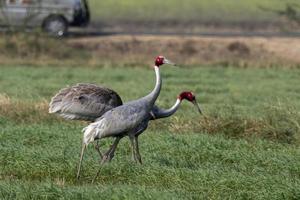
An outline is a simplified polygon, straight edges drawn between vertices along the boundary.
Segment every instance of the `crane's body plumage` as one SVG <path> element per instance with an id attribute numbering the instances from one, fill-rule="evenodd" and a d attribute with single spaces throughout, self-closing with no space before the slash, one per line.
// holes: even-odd
<path id="1" fill-rule="evenodd" d="M 124 104 L 124 105 L 114 108 L 110 110 L 105 113 L 93 123 L 87 127 L 83 129 L 84 133 L 84 144 L 87 145 L 94 140 L 112 136 L 113 137 L 126 135 L 133 136 L 139 130 L 141 125 L 146 123 L 148 123 L 144 121 L 149 121 L 150 117 L 149 116 L 155 101 L 159 94 L 161 87 L 161 79 L 159 71 L 159 67 L 155 66 L 156 79 L 156 83 L 155 87 L 152 92 L 148 95 L 137 100 L 134 100 Z"/>
<path id="2" fill-rule="evenodd" d="M 145 108 L 144 104 L 140 102 L 133 101 L 112 109 L 99 118 L 95 122 L 91 124 L 87 127 L 83 129 L 84 133 L 84 143 L 87 145 L 95 139 L 99 139 L 109 137 L 123 136 L 127 134 L 134 134 L 136 130 L 143 121 L 148 118 L 150 108 L 144 109 Z"/>
<path id="3" fill-rule="evenodd" d="M 52 99 L 49 105 L 49 113 L 55 113 L 66 119 L 77 120 L 94 121 L 108 111 L 115 107 L 122 105 L 122 101 L 119 95 L 114 91 L 108 88 L 102 86 L 98 86 L 94 84 L 84 83 L 79 83 L 79 84 L 65 88 L 59 91 Z"/>
<path id="4" fill-rule="evenodd" d="M 111 136 L 117 136 L 124 137 L 125 133 L 129 133 L 133 135 L 140 135 L 143 131 L 147 129 L 148 124 L 150 120 L 154 120 L 168 117 L 172 115 L 176 112 L 179 107 L 181 102 L 177 99 L 175 103 L 171 108 L 167 109 L 162 109 L 155 105 L 152 108 L 150 113 L 144 112 L 144 103 L 137 101 L 139 102 L 134 101 L 130 102 L 124 104 L 125 109 L 121 108 L 114 108 L 109 112 L 105 113 L 105 115 L 96 119 L 96 121 L 87 127 L 82 130 L 86 135 L 83 137 L 85 138 L 84 143 L 87 144 L 94 141 L 94 139 L 99 139 Z M 139 115 L 144 115 L 145 117 L 137 121 L 137 116 L 141 116 Z M 107 131 L 116 133 L 113 135 L 107 134 Z M 115 123 L 116 119 L 120 122 Z M 139 107 L 139 103 L 141 106 Z"/>

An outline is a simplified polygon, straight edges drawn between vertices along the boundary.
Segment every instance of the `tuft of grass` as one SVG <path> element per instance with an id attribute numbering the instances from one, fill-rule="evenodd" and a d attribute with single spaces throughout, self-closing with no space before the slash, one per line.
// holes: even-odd
<path id="1" fill-rule="evenodd" d="M 300 113 L 293 107 L 278 107 L 270 105 L 266 107 L 262 107 L 263 111 L 259 118 L 252 118 L 240 114 L 240 110 L 230 106 L 220 109 L 217 112 L 207 113 L 202 117 L 198 117 L 194 120 L 180 116 L 173 117 L 172 120 L 157 121 L 151 129 L 156 131 L 162 128 L 174 133 L 187 134 L 193 132 L 198 133 L 217 134 L 221 134 L 227 137 L 234 138 L 244 138 L 248 139 L 259 138 L 266 139 L 278 142 L 293 144 L 300 144 L 299 135 L 300 137 Z"/>
<path id="2" fill-rule="evenodd" d="M 222 133 L 225 135 L 236 138 L 247 137 L 253 138 L 254 137 L 258 137 L 286 143 L 295 143 L 299 144 L 300 126 L 299 127 L 300 120 L 300 116 L 299 112 L 290 109 L 291 110 L 283 110 L 275 108 L 276 109 L 266 109 L 263 115 L 259 119 L 247 118 L 238 116 L 234 114 L 228 117 L 216 116 L 205 118 L 205 120 L 199 122 L 201 125 L 197 131 L 202 131 L 214 134 L 218 133 Z"/>
<path id="3" fill-rule="evenodd" d="M 48 102 L 45 100 L 41 102 L 30 102 L 13 100 L 6 95 L 0 94 L 0 121 L 2 125 L 4 123 L 2 122 L 12 121 L 18 123 L 39 123 L 47 121 L 50 122 L 57 121 L 58 119 L 48 113 Z"/>

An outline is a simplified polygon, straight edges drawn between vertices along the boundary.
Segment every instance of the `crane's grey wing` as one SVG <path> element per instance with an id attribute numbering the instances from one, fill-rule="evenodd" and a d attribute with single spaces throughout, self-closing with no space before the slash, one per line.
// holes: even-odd
<path id="1" fill-rule="evenodd" d="M 122 101 L 119 95 L 114 91 L 108 88 L 101 86 L 94 85 L 94 84 L 81 83 L 74 86 L 68 87 L 61 90 L 53 97 L 49 105 L 49 113 L 56 113 L 63 117 L 67 119 L 73 119 L 94 121 L 94 120 L 102 115 L 107 111 L 115 107 L 122 105 Z"/>

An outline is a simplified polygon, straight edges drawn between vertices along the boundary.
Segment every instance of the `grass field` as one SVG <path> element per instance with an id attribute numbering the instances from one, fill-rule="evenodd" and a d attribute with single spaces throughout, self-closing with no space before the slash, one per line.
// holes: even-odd
<path id="1" fill-rule="evenodd" d="M 286 3 L 298 3 L 298 0 L 287 0 L 283 1 L 279 0 L 244 0 L 240 1 L 236 0 L 225 0 L 227 1 L 219 0 L 187 0 L 183 1 L 177 0 L 168 0 L 164 1 L 154 0 L 150 1 L 146 0 L 125 0 L 121 1 L 113 0 L 102 1 L 96 0 L 91 0 L 89 1 L 92 12 L 92 16 L 94 20 L 101 21 L 105 23 L 115 22 L 117 21 L 122 22 L 126 21 L 133 22 L 167 22 L 165 21 L 183 23 L 196 21 L 197 22 L 236 23 L 247 22 L 251 23 L 270 22 L 275 22 L 279 20 L 279 18 L 276 14 L 260 9 L 261 7 L 284 11 Z"/>
<path id="2" fill-rule="evenodd" d="M 47 114 L 47 104 L 52 95 L 64 86 L 80 82 L 95 82 L 115 89 L 125 101 L 138 98 L 146 94 L 152 89 L 154 82 L 154 74 L 151 69 L 126 67 L 120 68 L 39 67 L 31 66 L 0 66 L 0 199 L 159 199 L 300 199 L 300 152 L 299 148 L 300 136 L 300 98 L 299 69 L 272 68 L 268 69 L 242 69 L 230 67 L 203 67 L 181 68 L 162 67 L 161 71 L 164 83 L 158 102 L 159 106 L 168 107 L 173 103 L 178 93 L 183 90 L 193 90 L 206 116 L 199 116 L 189 102 L 184 102 L 176 115 L 168 119 L 151 122 L 150 127 L 140 138 L 141 153 L 144 161 L 144 166 L 135 165 L 130 159 L 130 147 L 127 137 L 121 141 L 113 161 L 104 166 L 95 184 L 91 184 L 91 180 L 98 167 L 97 154 L 90 145 L 85 158 L 82 179 L 77 183 L 75 176 L 82 135 L 81 130 L 86 124 L 79 122 L 68 122 L 57 117 Z M 104 138 L 102 149 L 107 148 L 112 141 Z"/>

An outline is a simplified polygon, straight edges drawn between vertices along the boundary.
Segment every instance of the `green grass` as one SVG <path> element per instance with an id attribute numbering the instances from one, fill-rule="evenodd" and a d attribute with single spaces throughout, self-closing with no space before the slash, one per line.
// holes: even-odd
<path id="1" fill-rule="evenodd" d="M 161 68 L 164 84 L 158 102 L 163 107 L 171 106 L 179 92 L 183 90 L 192 90 L 197 94 L 197 98 L 205 113 L 205 117 L 200 117 L 188 102 L 184 102 L 176 115 L 168 119 L 151 122 L 148 130 L 139 137 L 144 166 L 139 166 L 130 161 L 131 152 L 127 137 L 122 140 L 112 162 L 104 166 L 95 184 L 91 184 L 91 180 L 98 167 L 97 154 L 90 145 L 85 158 L 82 179 L 77 183 L 75 176 L 82 135 L 81 129 L 86 125 L 80 122 L 67 122 L 47 114 L 47 103 L 53 94 L 63 87 L 79 82 L 94 82 L 108 86 L 116 90 L 125 101 L 138 98 L 146 94 L 152 89 L 154 82 L 154 74 L 151 69 L 141 68 L 105 68 L 1 66 L 0 81 L 0 141 L 0 199 L 152 199 L 300 199 L 300 170 L 299 129 L 300 117 L 299 113 L 300 103 L 299 69 L 247 69 L 214 67 L 174 68 L 165 66 Z M 103 151 L 112 142 L 109 138 L 101 141 Z"/>
<path id="2" fill-rule="evenodd" d="M 145 22 L 161 22 L 168 21 L 187 22 L 191 21 L 206 22 L 212 21 L 224 23 L 229 22 L 265 22 L 263 21 L 274 22 L 278 21 L 278 16 L 271 12 L 261 10 L 260 7 L 264 7 L 266 8 L 284 10 L 286 3 L 298 3 L 298 0 L 288 0 L 284 1 L 278 0 L 245 0 L 241 1 L 237 0 L 225 0 L 227 1 L 219 0 L 187 0 L 183 1 L 177 0 L 168 0 L 164 1 L 154 0 L 151 1 L 147 0 L 122 0 L 124 1 L 112 0 L 103 1 L 95 0 L 91 0 L 89 1 L 92 12 L 92 16 L 95 20 L 99 20 L 106 23 L 118 21 Z"/>

